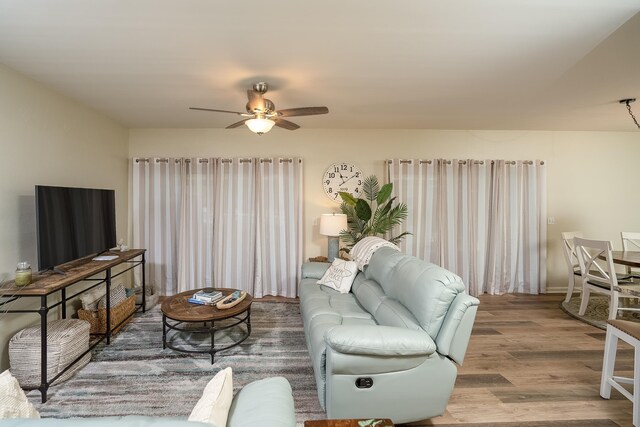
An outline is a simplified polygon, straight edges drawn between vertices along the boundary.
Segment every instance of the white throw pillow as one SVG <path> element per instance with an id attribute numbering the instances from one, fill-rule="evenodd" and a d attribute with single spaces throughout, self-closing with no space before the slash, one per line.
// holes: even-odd
<path id="1" fill-rule="evenodd" d="M 202 396 L 193 409 L 187 421 L 197 421 L 212 424 L 218 427 L 225 427 L 227 422 L 228 414 L 233 398 L 233 390 L 232 369 L 229 367 L 217 373 L 204 389 Z"/>
<path id="2" fill-rule="evenodd" d="M 341 293 L 348 293 L 358 272 L 358 268 L 356 262 L 352 261 L 347 261 L 340 259 L 335 259 L 333 263 L 317 283 L 329 287 L 338 291 Z"/>
<path id="3" fill-rule="evenodd" d="M 98 303 L 101 298 L 106 294 L 106 285 L 103 284 L 98 286 L 90 291 L 82 293 L 79 298 L 82 304 L 82 309 L 93 311 L 98 309 Z"/>
<path id="4" fill-rule="evenodd" d="M 38 412 L 35 408 L 28 400 L 24 392 L 20 387 L 17 379 L 12 376 L 9 370 L 5 370 L 0 376 L 0 419 L 17 418 L 41 418 Z"/>

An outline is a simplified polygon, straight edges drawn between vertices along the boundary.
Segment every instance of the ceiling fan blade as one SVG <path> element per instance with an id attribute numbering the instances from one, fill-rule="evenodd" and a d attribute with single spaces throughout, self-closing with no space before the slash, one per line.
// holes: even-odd
<path id="1" fill-rule="evenodd" d="M 258 93 L 253 90 L 247 90 L 248 99 L 247 108 L 250 111 L 256 111 L 254 110 L 264 111 L 266 110 L 265 105 L 265 101 L 262 95 Z"/>
<path id="2" fill-rule="evenodd" d="M 275 120 L 275 125 L 288 130 L 295 130 L 299 128 L 300 126 L 290 121 L 279 118 L 278 118 L 276 119 Z"/>
<path id="3" fill-rule="evenodd" d="M 215 112 L 230 113 L 240 115 L 246 114 L 245 113 L 233 111 L 216 109 L 201 108 L 195 107 L 189 107 L 189 109 L 194 110 L 208 111 Z"/>
<path id="4" fill-rule="evenodd" d="M 324 106 L 320 107 L 307 107 L 286 109 L 277 111 L 278 115 L 282 117 L 303 116 L 313 115 L 326 114 L 329 112 L 328 108 Z"/>
<path id="5" fill-rule="evenodd" d="M 226 129 L 230 129 L 239 127 L 243 125 L 249 119 L 245 119 L 238 122 L 232 124 L 226 127 Z"/>

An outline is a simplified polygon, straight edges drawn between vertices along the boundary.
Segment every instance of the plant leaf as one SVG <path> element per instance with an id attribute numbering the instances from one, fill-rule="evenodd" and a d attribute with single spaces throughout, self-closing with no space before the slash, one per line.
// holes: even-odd
<path id="1" fill-rule="evenodd" d="M 363 184 L 363 191 L 367 199 L 371 202 L 376 200 L 379 189 L 379 185 L 377 177 L 374 175 L 365 178 Z"/>
<path id="2" fill-rule="evenodd" d="M 366 201 L 362 199 L 358 199 L 355 206 L 355 211 L 357 215 L 357 217 L 365 222 L 369 221 L 371 218 L 372 213 L 370 205 Z"/>
<path id="3" fill-rule="evenodd" d="M 407 218 L 408 208 L 403 202 L 393 207 L 396 197 L 391 197 L 393 187 L 391 183 L 379 187 L 377 176 L 373 175 L 364 179 L 362 198 L 357 198 L 352 194 L 339 192 L 342 200 L 341 207 L 342 212 L 347 215 L 347 229 L 340 232 L 340 238 L 345 245 L 343 249 L 346 253 L 358 242 L 366 236 L 379 236 L 385 238 L 394 243 L 398 243 L 407 235 L 412 234 L 406 231 L 395 237 L 389 237 L 394 227 L 399 225 Z"/>
<path id="4" fill-rule="evenodd" d="M 412 233 L 408 232 L 404 232 L 399 235 L 394 237 L 390 237 L 388 240 L 392 243 L 397 245 L 399 243 L 408 235 L 412 235 Z"/>
<path id="5" fill-rule="evenodd" d="M 356 200 L 357 200 L 352 194 L 345 192 L 339 192 L 339 194 L 343 201 L 344 202 L 348 204 L 353 206 L 356 204 Z"/>
<path id="6" fill-rule="evenodd" d="M 380 205 L 384 203 L 390 196 L 392 192 L 393 188 L 393 184 L 392 183 L 388 183 L 384 185 L 383 185 L 379 191 L 376 200 L 378 205 Z"/>

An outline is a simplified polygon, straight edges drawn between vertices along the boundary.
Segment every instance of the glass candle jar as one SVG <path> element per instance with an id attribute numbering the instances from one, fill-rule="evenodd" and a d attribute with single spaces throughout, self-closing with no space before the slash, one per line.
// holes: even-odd
<path id="1" fill-rule="evenodd" d="M 32 279 L 32 273 L 31 266 L 26 262 L 18 262 L 15 277 L 15 286 L 25 286 L 31 283 Z"/>

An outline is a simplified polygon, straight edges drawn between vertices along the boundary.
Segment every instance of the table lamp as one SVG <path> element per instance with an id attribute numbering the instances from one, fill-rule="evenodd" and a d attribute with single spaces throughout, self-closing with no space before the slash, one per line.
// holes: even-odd
<path id="1" fill-rule="evenodd" d="M 341 231 L 347 229 L 347 216 L 344 214 L 339 214 L 333 213 L 331 214 L 322 214 L 320 220 L 320 234 L 322 235 L 329 236 L 328 241 L 328 261 L 333 262 L 338 255 L 339 249 L 339 236 Z"/>

